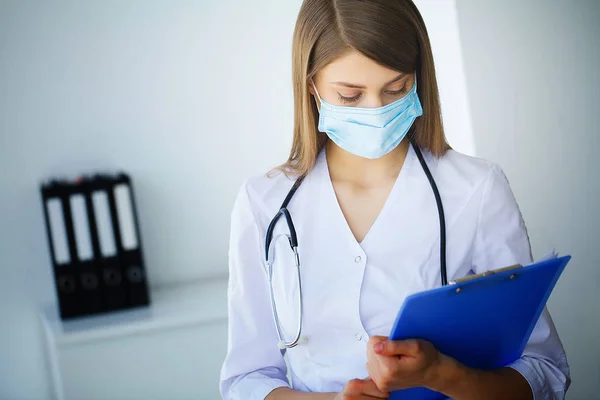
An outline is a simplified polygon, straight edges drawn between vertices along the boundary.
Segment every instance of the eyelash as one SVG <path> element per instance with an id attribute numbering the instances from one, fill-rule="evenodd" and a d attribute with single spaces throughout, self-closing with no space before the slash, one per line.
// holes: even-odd
<path id="1" fill-rule="evenodd" d="M 349 103 L 353 103 L 360 99 L 361 96 L 362 98 L 362 93 L 357 94 L 356 96 L 350 97 L 345 97 L 338 93 L 338 98 L 340 102 L 347 104 Z"/>
<path id="2" fill-rule="evenodd" d="M 362 93 L 357 94 L 356 96 L 350 97 L 345 97 L 338 93 L 338 97 L 339 101 L 345 104 L 353 103 L 357 101 L 362 97 Z M 391 91 L 385 92 L 389 95 L 394 96 L 398 96 L 406 93 L 406 86 L 401 89 L 396 91 Z"/>
<path id="3" fill-rule="evenodd" d="M 402 89 L 395 91 L 389 91 L 387 92 L 389 95 L 396 96 L 403 94 L 405 94 L 407 92 L 406 87 L 405 85 Z"/>

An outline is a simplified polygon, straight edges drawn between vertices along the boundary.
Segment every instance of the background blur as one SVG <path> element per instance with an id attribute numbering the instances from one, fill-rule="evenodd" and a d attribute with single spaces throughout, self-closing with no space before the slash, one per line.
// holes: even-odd
<path id="1" fill-rule="evenodd" d="M 262 173 L 285 160 L 291 141 L 292 104 L 291 81 L 291 38 L 301 0 L 105 1 L 66 1 L 0 0 L 0 399 L 218 399 L 217 381 L 226 341 L 225 295 L 229 214 L 239 186 L 250 175 Z M 548 304 L 569 357 L 573 382 L 568 398 L 575 400 L 600 399 L 600 251 L 600 212 L 596 208 L 600 194 L 600 132 L 600 45 L 600 1 L 593 0 L 416 0 L 428 27 L 434 50 L 448 137 L 454 149 L 500 163 L 509 178 L 527 224 L 536 258 L 552 248 L 574 255 Z M 124 169 L 133 177 L 147 267 L 155 304 L 149 316 L 130 313 L 115 323 L 115 319 L 92 319 L 66 330 L 41 311 L 54 305 L 55 297 L 38 185 L 42 179 L 57 175 L 71 177 L 83 172 Z"/>

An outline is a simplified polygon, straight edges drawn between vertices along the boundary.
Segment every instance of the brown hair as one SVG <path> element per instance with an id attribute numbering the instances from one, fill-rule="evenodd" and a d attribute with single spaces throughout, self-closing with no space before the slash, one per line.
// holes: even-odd
<path id="1" fill-rule="evenodd" d="M 294 99 L 294 134 L 292 148 L 287 162 L 279 168 L 288 175 L 303 176 L 313 168 L 317 155 L 327 141 L 327 135 L 318 131 L 318 109 L 309 90 L 309 84 L 319 70 L 337 58 L 352 50 L 356 50 L 382 65 L 400 72 L 411 73 L 416 72 L 419 96 L 423 109 L 423 115 L 416 119 L 409 133 L 415 144 L 440 158 L 449 148 L 444 135 L 432 50 L 424 21 L 412 0 L 304 0 L 298 15 L 293 38 L 292 64 Z"/>

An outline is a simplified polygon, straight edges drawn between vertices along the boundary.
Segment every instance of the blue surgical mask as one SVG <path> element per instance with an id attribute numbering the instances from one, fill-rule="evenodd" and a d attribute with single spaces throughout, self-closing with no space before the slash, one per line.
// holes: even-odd
<path id="1" fill-rule="evenodd" d="M 364 108 L 341 106 L 336 106 L 326 103 L 320 96 L 313 82 L 313 86 L 320 101 L 320 114 L 318 128 L 320 132 L 324 132 L 337 145 L 343 149 L 358 156 L 371 159 L 380 158 L 394 149 L 405 137 L 416 118 L 422 115 L 422 107 L 417 92 L 416 78 L 412 89 L 402 98 L 385 106 L 376 108 Z"/>

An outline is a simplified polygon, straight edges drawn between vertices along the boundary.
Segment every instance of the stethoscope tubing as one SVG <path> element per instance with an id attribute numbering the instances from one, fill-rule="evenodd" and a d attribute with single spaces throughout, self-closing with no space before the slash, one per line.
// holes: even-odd
<path id="1" fill-rule="evenodd" d="M 291 215 L 287 207 L 296 192 L 304 180 L 305 176 L 300 176 L 295 182 L 283 202 L 279 210 L 268 226 L 265 238 L 265 252 L 272 312 L 279 340 L 278 346 L 282 351 L 288 348 L 292 348 L 303 342 L 302 334 L 303 301 L 300 272 L 300 263 L 297 234 Z M 297 270 L 297 278 L 299 291 L 298 314 L 298 328 L 296 336 L 291 342 L 287 342 L 283 339 L 273 289 L 273 250 L 271 247 L 274 229 L 277 223 L 282 216 L 284 217 L 288 226 L 289 232 L 287 236 L 290 246 L 294 252 L 295 266 Z M 442 287 L 448 284 L 446 264 L 446 234 L 445 217 L 442 200 L 437 186 L 429 168 L 426 163 L 419 147 L 413 143 L 412 145 L 414 150 L 433 191 L 438 211 L 440 230 L 440 276 Z"/>

